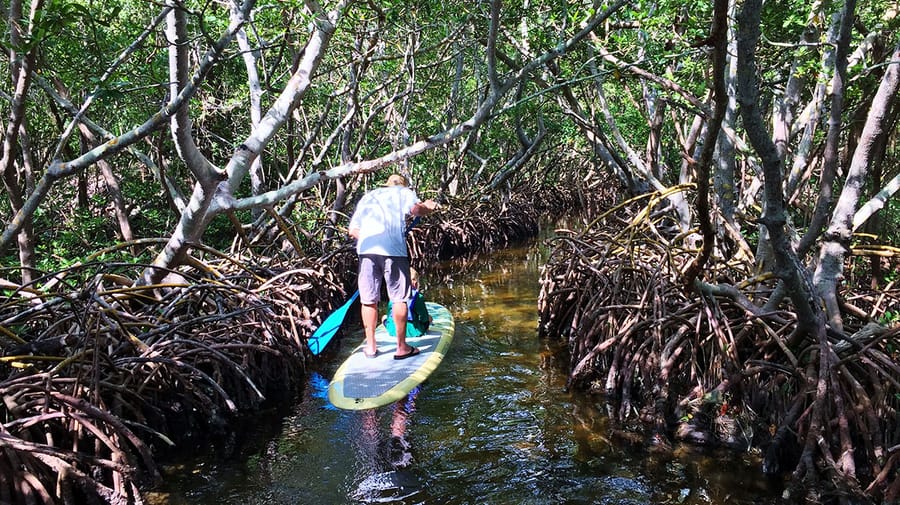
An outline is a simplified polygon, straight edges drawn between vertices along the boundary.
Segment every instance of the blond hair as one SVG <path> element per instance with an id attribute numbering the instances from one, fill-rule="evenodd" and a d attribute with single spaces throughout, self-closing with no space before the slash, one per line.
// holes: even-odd
<path id="1" fill-rule="evenodd" d="M 385 186 L 389 187 L 394 186 L 404 186 L 404 187 L 408 186 L 408 182 L 406 178 L 402 175 L 394 173 L 390 176 L 385 184 Z"/>

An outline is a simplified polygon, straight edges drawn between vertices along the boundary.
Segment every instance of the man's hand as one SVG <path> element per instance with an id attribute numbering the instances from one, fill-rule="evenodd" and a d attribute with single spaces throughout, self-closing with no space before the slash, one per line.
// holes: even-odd
<path id="1" fill-rule="evenodd" d="M 411 214 L 415 216 L 424 216 L 430 214 L 439 208 L 439 204 L 435 201 L 431 199 L 417 203 L 412 209 Z"/>

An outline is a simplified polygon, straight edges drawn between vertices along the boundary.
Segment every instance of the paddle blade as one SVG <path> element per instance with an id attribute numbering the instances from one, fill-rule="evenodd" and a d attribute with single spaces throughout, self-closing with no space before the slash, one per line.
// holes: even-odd
<path id="1" fill-rule="evenodd" d="M 356 291 L 349 300 L 327 317 L 320 327 L 311 335 L 307 342 L 309 348 L 313 355 L 318 355 L 331 340 L 340 328 L 344 321 L 348 311 L 359 296 L 359 292 Z"/>

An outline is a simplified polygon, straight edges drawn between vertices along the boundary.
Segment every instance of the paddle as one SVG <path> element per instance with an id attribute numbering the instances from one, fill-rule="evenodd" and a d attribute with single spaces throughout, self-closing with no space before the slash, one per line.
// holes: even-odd
<path id="1" fill-rule="evenodd" d="M 318 355 L 332 339 L 342 325 L 350 308 L 360 295 L 358 290 L 351 295 L 350 299 L 332 313 L 324 320 L 322 324 L 309 338 L 307 342 L 310 350 L 314 355 Z"/>
<path id="2" fill-rule="evenodd" d="M 346 302 L 327 317 L 322 324 L 309 338 L 307 342 L 309 348 L 313 355 L 318 355 L 332 339 L 342 325 L 350 308 L 360 295 L 357 289 Z M 405 230 L 407 234 L 420 220 L 420 216 L 416 216 Z"/>

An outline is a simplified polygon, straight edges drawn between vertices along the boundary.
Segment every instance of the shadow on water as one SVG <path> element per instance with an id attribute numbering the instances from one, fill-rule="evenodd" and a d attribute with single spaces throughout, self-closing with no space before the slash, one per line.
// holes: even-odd
<path id="1" fill-rule="evenodd" d="M 310 374 L 308 386 L 287 416 L 261 422 L 242 437 L 247 441 L 224 457 L 215 453 L 166 471 L 166 488 L 150 498 L 154 504 L 333 504 L 378 503 L 411 504 L 777 504 L 781 484 L 764 479 L 750 453 L 712 453 L 684 447 L 665 457 L 648 451 L 641 441 L 613 435 L 600 399 L 564 392 L 565 373 L 546 343 L 538 340 L 536 306 L 542 250 L 535 244 L 468 261 L 449 262 L 423 276 L 426 297 L 448 307 L 457 321 L 454 341 L 441 367 L 416 391 L 399 404 L 370 411 L 354 412 L 337 410 L 326 401 L 327 382 L 340 362 L 362 338 L 361 331 L 341 338 L 333 358 Z"/>

